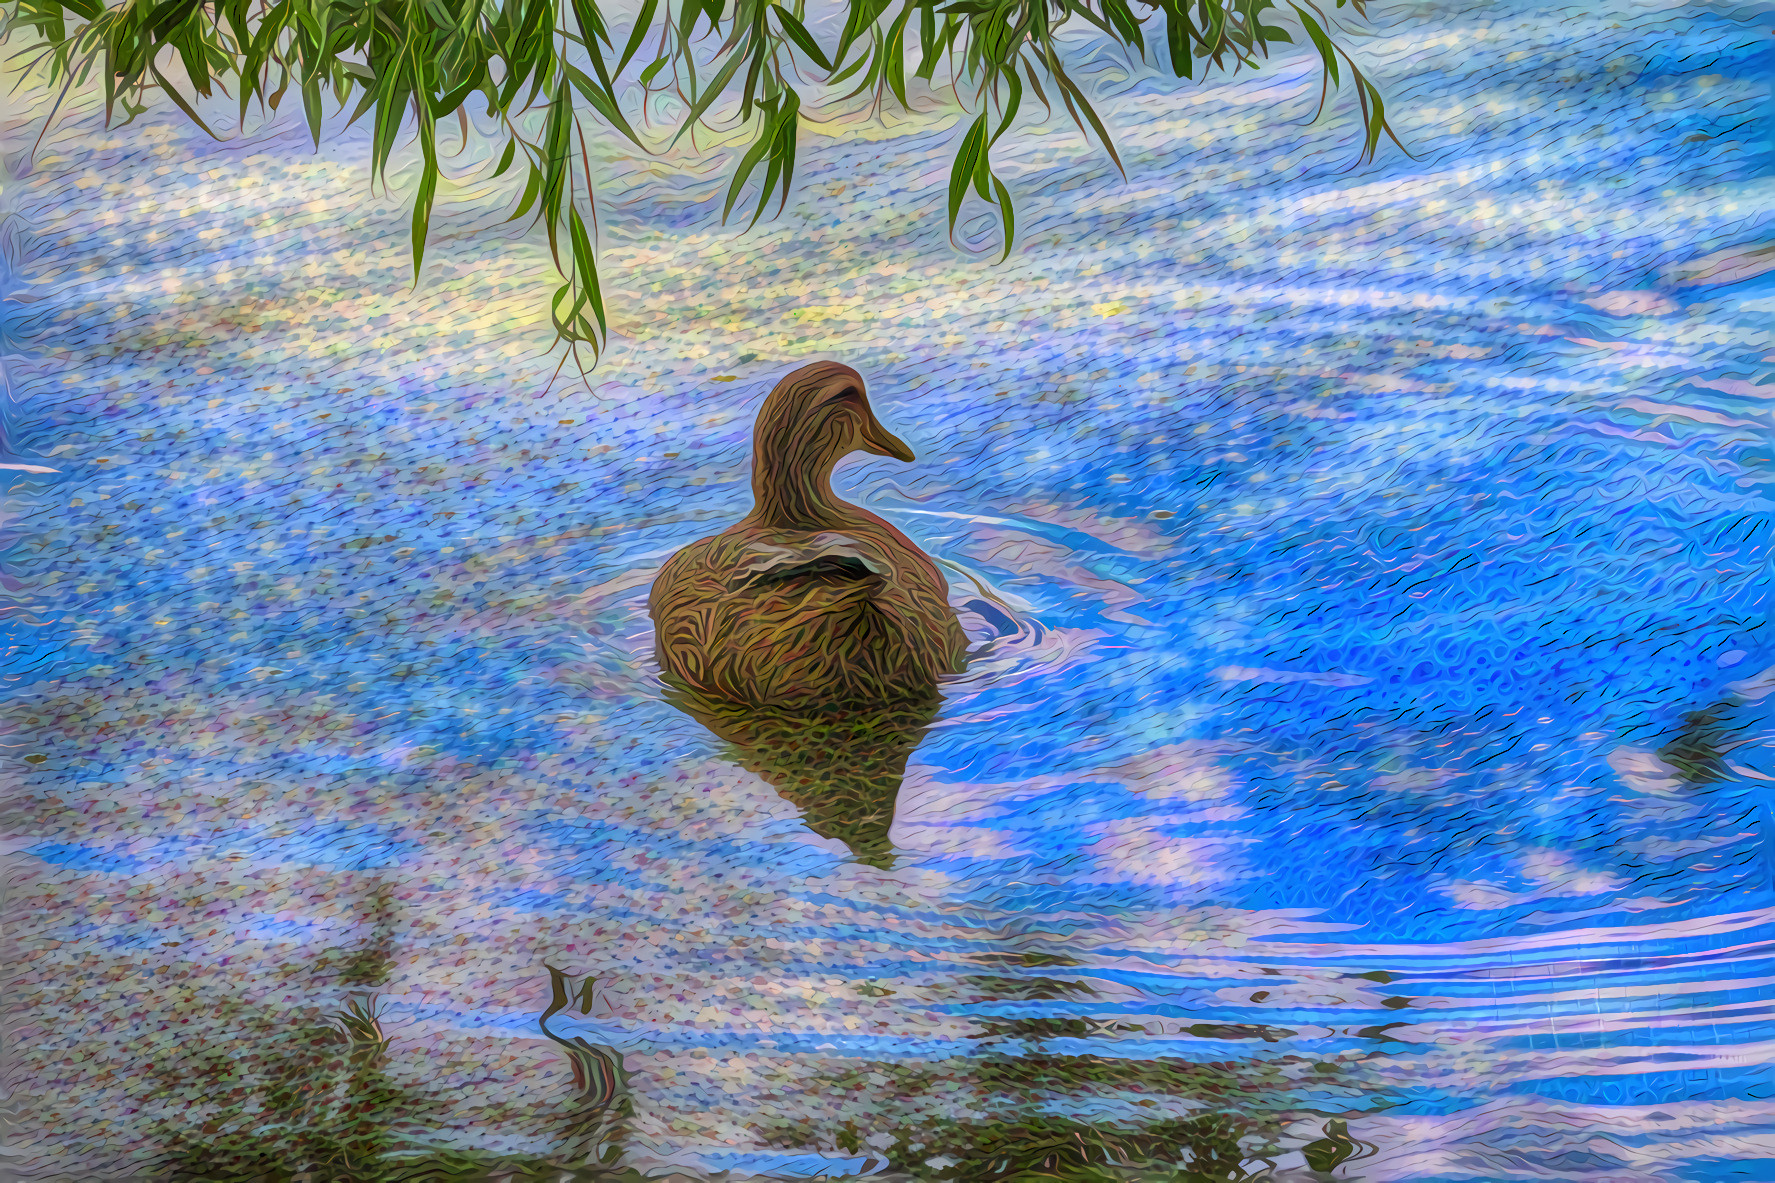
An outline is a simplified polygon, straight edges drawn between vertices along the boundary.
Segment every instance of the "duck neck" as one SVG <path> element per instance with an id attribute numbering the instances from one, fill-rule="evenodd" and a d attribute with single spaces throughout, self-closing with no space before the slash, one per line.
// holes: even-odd
<path id="1" fill-rule="evenodd" d="M 750 516 L 761 525 L 786 530 L 815 528 L 833 525 L 843 520 L 845 507 L 835 496 L 831 487 L 831 477 L 834 461 L 829 459 L 813 463 L 774 465 L 761 455 L 755 460 L 752 483 L 754 507 Z"/>

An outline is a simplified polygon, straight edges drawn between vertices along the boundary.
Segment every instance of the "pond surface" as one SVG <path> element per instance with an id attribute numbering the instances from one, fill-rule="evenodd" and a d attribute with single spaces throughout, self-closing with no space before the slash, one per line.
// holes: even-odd
<path id="1" fill-rule="evenodd" d="M 1577 14 L 1514 3 L 1382 13 L 1355 51 L 1382 82 L 1406 145 L 1358 168 L 1348 102 L 1313 124 L 1317 74 L 1300 58 L 1176 93 L 1106 54 L 1096 65 L 1129 174 L 1125 182 L 1063 122 L 1026 128 L 995 157 L 1022 196 L 1023 249 L 1001 267 L 951 248 L 941 218 L 955 111 L 809 130 L 791 210 L 747 235 L 719 226 L 720 169 L 602 149 L 602 230 L 615 343 L 588 386 L 550 378 L 542 243 L 501 224 L 511 177 L 446 191 L 422 287 L 411 291 L 403 190 L 367 192 L 361 128 L 305 152 L 299 118 L 218 145 L 159 111 L 114 131 L 75 96 L 6 192 L 11 470 L 22 509 L 9 584 L 23 888 L 15 895 L 22 1161 L 38 1174 L 121 1169 L 257 1129 L 215 1063 L 267 1064 L 345 999 L 374 992 L 420 1145 L 533 1158 L 561 1151 L 574 1096 L 566 1056 L 537 1030 L 554 969 L 593 990 L 549 1025 L 625 1057 L 634 1111 L 619 1136 L 630 1166 L 754 1175 L 989 1172 L 1042 1140 L 1191 1161 L 1200 1179 L 1767 1179 L 1774 1154 L 1775 832 L 1767 599 L 1772 324 L 1767 19 L 1748 10 L 1623 2 Z M 880 417 L 919 457 L 846 461 L 836 483 L 943 561 L 976 651 L 934 720 L 835 748 L 820 771 L 891 811 L 861 837 L 661 699 L 644 599 L 663 560 L 745 513 L 751 415 L 783 373 L 821 357 L 856 365 Z M 9 162 L 34 139 L 53 96 L 38 90 L 7 125 Z"/>

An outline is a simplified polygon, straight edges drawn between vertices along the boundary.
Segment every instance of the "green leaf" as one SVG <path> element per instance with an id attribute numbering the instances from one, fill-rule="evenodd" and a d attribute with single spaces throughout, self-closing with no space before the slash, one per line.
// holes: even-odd
<path id="1" fill-rule="evenodd" d="M 846 25 L 840 39 L 839 49 L 832 60 L 841 65 L 846 59 L 853 44 L 865 32 L 871 29 L 892 0 L 849 0 L 850 5 Z"/>
<path id="2" fill-rule="evenodd" d="M 571 99 L 566 77 L 562 76 L 557 82 L 547 110 L 542 147 L 543 180 L 540 193 L 541 217 L 548 235 L 551 256 L 564 275 L 568 270 L 560 264 L 558 233 L 563 206 L 567 199 L 572 116 Z"/>
<path id="3" fill-rule="evenodd" d="M 771 43 L 769 38 L 765 36 L 754 37 L 749 67 L 746 78 L 741 88 L 742 100 L 739 115 L 742 122 L 748 120 L 756 103 L 757 87 L 764 69 L 767 51 Z"/>
<path id="4" fill-rule="evenodd" d="M 519 109 L 528 108 L 548 78 L 545 66 L 552 66 L 554 59 L 547 38 L 548 19 L 552 12 L 551 0 L 511 0 L 513 4 L 524 3 L 528 5 L 518 19 L 512 41 L 505 49 L 509 71 L 498 97 L 498 105 L 503 110 L 510 110 L 518 92 L 528 80 L 532 85 L 531 93 Z"/>
<path id="5" fill-rule="evenodd" d="M 694 27 L 698 15 L 707 15 L 711 31 L 718 32 L 724 8 L 724 0 L 684 0 L 683 10 L 684 14 L 684 22 L 683 26 L 687 40 L 694 35 Z"/>
<path id="6" fill-rule="evenodd" d="M 1022 84 L 1014 68 L 1005 71 L 1001 77 L 1007 85 L 1009 92 L 1002 100 L 1002 119 L 990 137 L 988 148 L 1008 131 L 1020 109 L 1022 98 Z"/>
<path id="7" fill-rule="evenodd" d="M 761 127 L 756 139 L 737 167 L 728 191 L 723 212 L 723 223 L 729 217 L 747 179 L 771 148 L 774 138 L 774 124 L 767 119 Z"/>
<path id="8" fill-rule="evenodd" d="M 1207 20 L 1207 27 L 1201 38 L 1197 52 L 1199 56 L 1213 56 L 1221 51 L 1226 25 L 1226 8 L 1224 4 L 1202 4 Z"/>
<path id="9" fill-rule="evenodd" d="M 151 62 L 150 69 L 162 89 L 185 114 L 200 128 L 213 138 L 217 138 L 185 99 L 160 72 Z"/>
<path id="10" fill-rule="evenodd" d="M 834 67 L 802 22 L 781 5 L 773 4 L 773 8 L 786 36 L 792 41 L 818 65 L 829 74 L 833 71 Z"/>
<path id="11" fill-rule="evenodd" d="M 602 42 L 607 48 L 611 45 L 607 26 L 595 0 L 571 0 L 576 19 L 579 24 L 587 45 L 596 53 L 594 41 Z"/>
<path id="12" fill-rule="evenodd" d="M 928 81 L 933 79 L 935 69 L 943 54 L 947 53 L 963 29 L 962 22 L 946 16 L 943 30 L 925 54 L 914 74 Z"/>
<path id="13" fill-rule="evenodd" d="M 574 278 L 579 283 L 581 291 L 587 299 L 602 332 L 607 332 L 606 315 L 602 300 L 593 248 L 584 223 L 576 207 L 571 204 L 568 208 L 570 235 L 575 272 Z"/>
<path id="14" fill-rule="evenodd" d="M 1061 89 L 1070 111 L 1076 103 L 1077 111 L 1073 112 L 1076 123 L 1080 111 L 1093 128 L 1118 171 L 1125 177 L 1126 171 L 1102 122 L 1082 92 L 1064 72 L 1054 72 L 1053 76 L 1056 83 Z"/>
<path id="15" fill-rule="evenodd" d="M 527 183 L 514 213 L 506 221 L 514 221 L 521 217 L 528 211 L 539 195 L 543 180 L 543 174 L 535 165 L 531 163 Z"/>
<path id="16" fill-rule="evenodd" d="M 572 85 L 610 125 L 623 134 L 638 147 L 646 148 L 618 108 L 610 88 L 602 86 L 572 64 L 563 62 L 562 67 Z"/>
<path id="17" fill-rule="evenodd" d="M 890 27 L 881 51 L 883 55 L 883 79 L 898 101 L 903 109 L 910 109 L 905 90 L 905 59 L 904 32 L 912 11 L 912 0 L 905 0 L 900 14 Z"/>
<path id="18" fill-rule="evenodd" d="M 696 11 L 693 5 L 695 0 L 685 0 L 681 5 L 677 33 L 677 45 L 672 55 L 682 67 L 682 72 L 692 95 L 696 90 L 696 58 L 690 47 L 693 41 L 692 28 Z"/>
<path id="19" fill-rule="evenodd" d="M 1384 103 L 1378 89 L 1365 79 L 1358 79 L 1360 87 L 1367 92 L 1368 97 L 1373 106 L 1372 118 L 1365 109 L 1366 133 L 1362 156 L 1372 161 L 1385 123 L 1384 114 Z"/>
<path id="20" fill-rule="evenodd" d="M 178 53 L 188 78 L 192 80 L 196 93 L 205 97 L 211 96 L 210 75 L 199 29 L 187 28 L 167 39 Z"/>
<path id="21" fill-rule="evenodd" d="M 776 150 L 781 161 L 782 170 L 780 212 L 785 206 L 792 185 L 795 168 L 799 119 L 799 95 L 793 90 L 785 89 L 782 110 L 778 120 Z"/>
<path id="22" fill-rule="evenodd" d="M 835 86 L 841 84 L 867 66 L 871 65 L 875 60 L 874 55 L 865 55 L 858 58 L 855 62 L 827 80 L 829 84 Z M 863 85 L 867 87 L 868 83 Z"/>
<path id="23" fill-rule="evenodd" d="M 748 228 L 756 224 L 763 216 L 772 195 L 779 196 L 778 213 L 784 208 L 793 182 L 798 124 L 799 96 L 791 89 L 785 88 L 772 111 L 767 127 L 769 142 L 766 176 L 761 188 L 758 202 Z"/>
<path id="24" fill-rule="evenodd" d="M 1011 197 L 1003 183 L 994 176 L 992 181 L 997 197 L 997 205 L 1000 210 L 1003 221 L 1004 251 L 999 260 L 1000 264 L 1008 258 L 1013 248 L 1015 239 L 1015 217 Z"/>
<path id="25" fill-rule="evenodd" d="M 1333 45 L 1325 31 L 1316 20 L 1297 4 L 1293 4 L 1291 0 L 1291 4 L 1320 55 L 1326 71 L 1329 75 L 1334 85 L 1340 85 L 1336 56 Z"/>
<path id="26" fill-rule="evenodd" d="M 652 27 L 652 22 L 660 0 L 644 0 L 632 31 L 616 70 L 619 75 L 628 65 L 639 48 L 643 40 Z"/>
<path id="27" fill-rule="evenodd" d="M 1005 220 L 1004 261 L 1015 246 L 1013 194 L 991 167 L 990 155 L 1017 118 L 1025 81 L 1046 108 L 1050 81 L 1082 134 L 1098 139 L 1118 169 L 1124 168 L 1108 130 L 1060 57 L 1058 34 L 1067 21 L 1083 22 L 1145 55 L 1146 13 L 1160 12 L 1170 67 L 1176 76 L 1194 78 L 1196 58 L 1221 69 L 1256 66 L 1278 46 L 1296 43 L 1271 13 L 1292 10 L 1325 68 L 1321 104 L 1348 70 L 1362 115 L 1361 160 L 1373 159 L 1383 134 L 1397 143 L 1380 90 L 1338 44 L 1319 0 L 1036 0 L 897 0 L 868 0 L 845 0 L 846 16 L 836 53 L 827 53 L 806 24 L 801 0 L 642 0 L 617 57 L 602 0 L 12 0 L 7 26 L 46 42 L 25 54 L 47 64 L 52 84 L 83 85 L 96 74 L 108 120 L 134 121 L 148 109 L 142 98 L 157 86 L 199 128 L 198 100 L 236 84 L 242 120 L 253 98 L 275 113 L 292 87 L 299 90 L 309 134 L 319 146 L 324 119 L 350 111 L 347 127 L 371 115 L 371 169 L 380 178 L 405 132 L 407 113 L 417 113 L 424 165 L 413 210 L 414 281 L 418 281 L 439 179 L 435 122 L 481 93 L 506 136 L 492 176 L 504 176 L 524 153 L 527 175 L 513 220 L 534 212 L 547 226 L 551 254 L 567 281 L 550 310 L 567 342 L 597 345 L 606 322 L 591 238 L 592 212 L 574 189 L 573 137 L 585 157 L 584 134 L 571 104 L 583 100 L 597 117 L 639 144 L 619 104 L 615 85 L 651 37 L 663 34 L 660 54 L 639 74 L 644 88 L 675 81 L 684 85 L 691 108 L 678 137 L 705 119 L 721 96 L 739 87 L 741 119 L 761 118 L 727 188 L 722 218 L 729 219 L 753 180 L 762 180 L 751 222 L 785 209 L 795 178 L 800 99 L 787 82 L 794 69 L 822 71 L 825 83 L 909 105 L 906 55 L 916 13 L 917 77 L 931 82 L 942 60 L 953 66 L 958 95 L 969 89 L 981 101 L 958 143 L 949 183 L 948 222 L 952 237 L 970 188 Z M 174 90 L 159 68 L 174 51 L 197 97 Z M 540 103 L 544 128 L 535 142 L 523 138 L 521 117 Z M 717 39 L 708 85 L 699 87 L 697 73 L 711 31 Z M 1336 0 L 1337 5 L 1365 14 L 1366 0 Z"/>
<path id="28" fill-rule="evenodd" d="M 599 34 L 596 41 L 588 36 L 585 46 L 599 84 L 595 87 L 587 87 L 581 90 L 605 121 L 623 134 L 638 147 L 645 148 L 620 111 L 613 85 L 605 64 L 602 51 L 596 42 L 601 39 L 608 46 L 608 35 L 595 0 L 571 0 L 583 30 L 590 21 Z M 572 68 L 564 60 L 562 66 Z"/>
<path id="29" fill-rule="evenodd" d="M 399 74 L 392 70 L 379 84 L 376 93 L 377 104 L 372 129 L 372 172 L 378 176 L 383 175 L 390 157 L 405 114 L 407 91 L 399 85 Z M 311 126 L 318 146 L 319 122 L 319 106 L 318 83 L 311 83 L 304 86 L 305 108 L 308 104 L 309 85 L 315 86 L 314 114 L 311 118 Z"/>
<path id="30" fill-rule="evenodd" d="M 197 11 L 203 0 L 165 0 L 147 16 L 144 25 L 151 40 L 164 40 L 169 33 Z"/>
<path id="31" fill-rule="evenodd" d="M 1113 37 L 1117 35 L 1116 30 L 1109 23 L 1099 16 L 1088 7 L 1078 3 L 1068 3 L 1066 7 L 1069 12 L 1080 16 L 1105 33 Z"/>
<path id="32" fill-rule="evenodd" d="M 514 161 L 518 141 L 514 138 L 509 140 L 504 151 L 492 176 L 496 178 L 504 173 Z"/>
<path id="33" fill-rule="evenodd" d="M 745 59 L 745 54 L 732 50 L 715 76 L 697 97 L 672 143 L 676 144 L 697 122 L 719 96 L 737 71 L 738 67 Z"/>
<path id="34" fill-rule="evenodd" d="M 1141 30 L 1141 22 L 1134 15 L 1125 0 L 1101 0 L 1102 11 L 1126 43 L 1139 47 L 1144 57 L 1144 40 Z"/>
<path id="35" fill-rule="evenodd" d="M 985 152 L 987 132 L 986 116 L 983 112 L 975 120 L 962 140 L 951 168 L 948 202 L 949 233 L 953 242 L 955 225 L 969 185 Z"/>
<path id="36" fill-rule="evenodd" d="M 565 317 L 560 314 L 559 307 L 562 300 L 574 294 L 574 284 L 570 281 L 557 289 L 551 301 L 551 320 L 557 332 L 557 340 L 577 341 L 583 336 L 576 328 L 574 322 L 581 319 L 578 314 L 588 301 L 587 295 L 582 290 L 573 301 Z"/>
<path id="37" fill-rule="evenodd" d="M 414 261 L 414 286 L 418 285 L 439 173 L 435 142 L 435 126 L 422 110 L 416 118 L 422 152 L 422 168 L 419 187 L 412 217 L 412 237 Z"/>
<path id="38" fill-rule="evenodd" d="M 886 56 L 883 50 L 882 36 L 879 30 L 871 30 L 871 51 L 858 60 L 867 63 L 868 69 L 863 80 L 856 88 L 844 97 L 844 102 L 856 95 L 873 89 L 884 68 Z"/>
<path id="39" fill-rule="evenodd" d="M 1168 7 L 1166 29 L 1167 47 L 1174 76 L 1194 79 L 1194 57 L 1191 51 L 1191 43 L 1195 33 L 1195 28 L 1188 15 L 1187 4 L 1182 0 L 1174 0 L 1175 7 Z"/>
<path id="40" fill-rule="evenodd" d="M 480 67 L 469 79 L 449 92 L 427 103 L 433 118 L 441 118 L 454 112 L 460 107 L 470 94 L 477 90 L 481 84 L 488 76 L 484 67 Z"/>
<path id="41" fill-rule="evenodd" d="M 1046 115 L 1051 116 L 1052 112 L 1051 106 L 1032 65 L 1025 59 L 1022 64 L 1027 78 L 1039 101 L 1043 104 Z"/>
<path id="42" fill-rule="evenodd" d="M 358 106 L 344 125 L 348 128 L 356 123 L 359 118 L 374 106 L 377 96 L 377 91 L 372 88 L 367 88 Z M 280 88 L 279 95 L 283 92 Z"/>

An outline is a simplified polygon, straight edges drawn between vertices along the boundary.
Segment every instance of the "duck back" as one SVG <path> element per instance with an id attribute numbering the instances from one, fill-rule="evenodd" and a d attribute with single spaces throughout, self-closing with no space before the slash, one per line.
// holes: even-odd
<path id="1" fill-rule="evenodd" d="M 781 530 L 746 520 L 722 534 L 693 543 L 673 556 L 656 580 L 650 600 L 659 661 L 667 680 L 700 696 L 743 705 L 783 707 L 872 704 L 934 699 L 939 676 L 960 669 L 967 641 L 947 600 L 947 585 L 931 560 L 888 522 L 853 506 L 819 530 Z"/>

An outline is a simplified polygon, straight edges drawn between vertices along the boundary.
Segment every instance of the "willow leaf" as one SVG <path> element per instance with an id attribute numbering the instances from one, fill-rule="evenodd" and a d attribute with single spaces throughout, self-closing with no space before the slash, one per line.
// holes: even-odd
<path id="1" fill-rule="evenodd" d="M 910 110 L 905 87 L 905 59 L 904 32 L 913 9 L 913 0 L 905 0 L 901 13 L 890 27 L 881 50 L 883 57 L 883 79 L 904 110 Z"/>
<path id="2" fill-rule="evenodd" d="M 1001 101 L 1002 118 L 990 138 L 988 146 L 996 142 L 1008 131 L 1020 109 L 1022 98 L 1022 84 L 1014 68 L 1005 71 L 1002 76 L 1008 88 L 1008 93 Z"/>
<path id="3" fill-rule="evenodd" d="M 575 271 L 574 277 L 596 318 L 601 331 L 607 331 L 606 315 L 599 286 L 594 254 L 591 241 L 577 207 L 570 205 L 568 209 L 570 235 Z"/>
<path id="4" fill-rule="evenodd" d="M 1126 171 L 1103 123 L 1080 89 L 1064 72 L 1057 72 L 1054 76 L 1056 83 L 1070 100 L 1069 105 L 1075 104 L 1096 133 L 1106 152 L 1121 174 L 1126 178 Z"/>
<path id="5" fill-rule="evenodd" d="M 930 48 L 926 50 L 924 56 L 915 72 L 915 76 L 929 81 L 933 79 L 936 66 L 943 55 L 950 50 L 963 28 L 962 22 L 946 15 L 944 27 Z"/>
<path id="6" fill-rule="evenodd" d="M 488 75 L 483 66 L 457 87 L 436 99 L 427 102 L 433 118 L 441 118 L 456 111 L 472 92 L 477 90 Z"/>
<path id="7" fill-rule="evenodd" d="M 802 22 L 781 5 L 773 4 L 773 8 L 786 36 L 792 41 L 818 65 L 829 74 L 833 71 L 834 65 L 826 56 Z"/>
<path id="8" fill-rule="evenodd" d="M 157 68 L 150 63 L 150 70 L 164 92 L 195 124 L 213 138 L 219 138 L 203 121 L 192 107 L 170 82 L 161 73 Z"/>
<path id="9" fill-rule="evenodd" d="M 514 212 L 506 221 L 514 221 L 523 216 L 537 199 L 540 193 L 543 180 L 543 173 L 533 163 L 529 165 L 528 181 Z"/>
<path id="10" fill-rule="evenodd" d="M 1010 194 L 1002 182 L 994 174 L 992 181 L 997 197 L 997 203 L 1003 222 L 1004 250 L 998 262 L 1002 263 L 1009 257 L 1015 243 L 1015 216 Z"/>
<path id="11" fill-rule="evenodd" d="M 496 178 L 505 173 L 514 160 L 518 141 L 513 137 L 508 142 L 491 177 Z"/>
<path id="12" fill-rule="evenodd" d="M 872 28 L 892 0 L 851 0 L 846 24 L 840 39 L 840 45 L 832 60 L 836 63 L 842 65 L 856 41 L 864 32 Z"/>
<path id="13" fill-rule="evenodd" d="M 783 105 L 779 120 L 777 150 L 782 160 L 782 196 L 779 206 L 779 213 L 784 208 L 793 182 L 796 160 L 800 98 L 794 90 L 785 88 L 782 101 Z"/>
<path id="14" fill-rule="evenodd" d="M 979 162 L 985 151 L 987 131 L 986 116 L 983 112 L 975 120 L 963 138 L 951 167 L 948 200 L 949 233 L 953 241 L 955 225 L 969 185 L 973 180 Z"/>
<path id="15" fill-rule="evenodd" d="M 694 126 L 722 92 L 746 57 L 738 52 L 730 52 L 717 74 L 700 93 L 672 141 L 674 145 Z"/>
<path id="16" fill-rule="evenodd" d="M 435 141 L 435 125 L 425 110 L 419 110 L 416 121 L 422 153 L 422 170 L 412 217 L 412 226 L 414 285 L 418 286 L 439 173 Z"/>
<path id="17" fill-rule="evenodd" d="M 645 0 L 639 12 L 630 37 L 621 56 L 616 71 L 618 75 L 628 66 L 647 34 L 651 31 L 653 18 L 657 10 L 659 0 Z"/>
<path id="18" fill-rule="evenodd" d="M 600 85 L 576 67 L 563 62 L 563 68 L 573 86 L 607 122 L 637 146 L 645 150 L 645 146 L 621 112 L 609 87 Z"/>
<path id="19" fill-rule="evenodd" d="M 723 213 L 723 223 L 730 215 L 747 179 L 773 145 L 773 127 L 768 117 L 763 123 L 753 144 L 737 166 L 726 197 Z"/>

